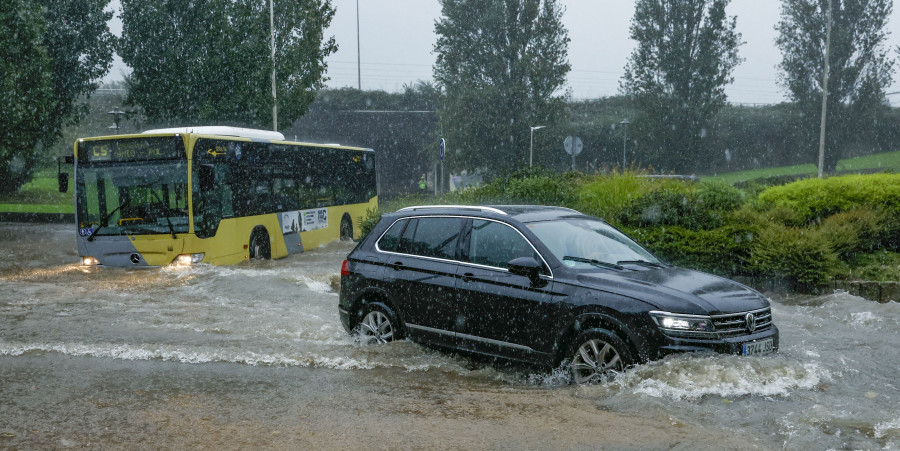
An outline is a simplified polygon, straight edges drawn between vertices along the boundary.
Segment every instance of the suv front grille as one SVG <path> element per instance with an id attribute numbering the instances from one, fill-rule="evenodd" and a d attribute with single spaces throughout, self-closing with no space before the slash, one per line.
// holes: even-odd
<path id="1" fill-rule="evenodd" d="M 682 338 L 704 340 L 718 340 L 727 338 L 744 336 L 770 329 L 772 325 L 771 308 L 767 307 L 762 309 L 721 315 L 714 315 L 710 317 L 716 330 L 707 332 L 695 331 L 683 331 L 668 329 L 661 329 L 665 335 L 675 338 Z M 755 329 L 751 332 L 748 327 L 747 315 L 752 313 L 755 320 Z"/>
<path id="2" fill-rule="evenodd" d="M 748 335 L 755 332 L 769 329 L 772 325 L 771 308 L 766 308 L 748 312 L 711 316 L 716 332 L 720 338 Z M 755 329 L 751 332 L 748 327 L 747 314 L 753 314 L 755 321 Z"/>

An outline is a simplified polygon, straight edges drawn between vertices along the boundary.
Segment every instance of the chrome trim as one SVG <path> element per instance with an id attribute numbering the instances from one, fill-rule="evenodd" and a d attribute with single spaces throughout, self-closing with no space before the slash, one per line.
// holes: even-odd
<path id="1" fill-rule="evenodd" d="M 407 207 L 397 210 L 397 212 L 422 210 L 431 209 L 449 208 L 474 210 L 494 213 L 503 215 L 507 215 L 507 213 L 496 208 L 480 206 L 462 205 L 425 205 L 421 206 L 413 206 Z"/>
<path id="2" fill-rule="evenodd" d="M 457 335 L 454 332 L 441 329 L 438 329 L 425 326 L 418 325 L 410 323 L 405 323 L 406 327 L 413 329 L 416 329 L 428 332 L 430 332 L 442 335 L 448 335 L 453 336 Z"/>
<path id="3" fill-rule="evenodd" d="M 339 313 L 346 314 L 344 315 L 349 315 L 349 312 L 347 310 L 340 308 L 339 309 Z"/>
<path id="4" fill-rule="evenodd" d="M 417 329 L 422 331 L 435 333 L 441 335 L 448 335 L 473 341 L 505 347 L 522 350 L 530 352 L 535 352 L 534 349 L 527 346 L 471 335 L 439 329 L 409 323 L 405 324 L 408 328 Z"/>
<path id="5" fill-rule="evenodd" d="M 511 228 L 515 231 L 531 246 L 533 250 L 541 259 L 546 268 L 550 273 L 549 275 L 543 274 L 539 275 L 543 278 L 551 280 L 554 278 L 552 269 L 543 256 L 536 248 L 533 244 L 521 231 L 509 224 L 495 219 L 458 215 L 421 215 L 423 216 L 406 217 L 398 218 L 385 229 L 375 242 L 374 247 L 377 252 L 384 254 L 404 256 L 441 262 L 455 264 L 459 264 L 487 269 L 509 272 L 506 268 L 495 267 L 457 260 L 453 260 L 388 251 L 382 250 L 379 245 L 385 234 L 389 230 L 398 222 L 402 220 L 409 220 L 413 218 L 430 218 L 434 217 L 441 218 L 452 217 L 450 218 L 476 219 L 496 222 Z"/>

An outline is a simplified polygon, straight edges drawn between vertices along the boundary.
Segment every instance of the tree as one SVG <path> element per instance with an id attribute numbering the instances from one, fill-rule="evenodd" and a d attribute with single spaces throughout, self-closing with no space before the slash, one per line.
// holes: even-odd
<path id="1" fill-rule="evenodd" d="M 886 112 L 885 88 L 891 84 L 894 62 L 884 44 L 887 36 L 885 28 L 892 9 L 892 0 L 832 0 L 833 5 L 826 118 L 825 172 L 834 172 L 837 162 L 851 143 L 864 137 Z M 810 159 L 817 159 L 820 128 L 827 21 L 829 0 L 783 0 L 781 18 L 776 27 L 779 33 L 776 42 L 783 54 L 780 66 L 782 72 L 781 83 L 803 112 L 803 134 Z"/>
<path id="2" fill-rule="evenodd" d="M 447 139 L 449 151 L 447 162 L 454 169 L 484 169 L 503 171 L 528 165 L 530 126 L 559 124 L 564 113 L 564 104 L 560 93 L 570 66 L 567 60 L 567 47 L 569 39 L 561 21 L 562 9 L 555 0 L 502 0 L 494 1 L 442 0 L 442 17 L 435 23 L 437 60 L 434 67 L 434 79 L 444 95 L 439 110 L 441 134 Z"/>
<path id="3" fill-rule="evenodd" d="M 147 118 L 153 121 L 178 122 L 182 125 L 219 123 L 267 128 L 272 126 L 272 62 L 270 46 L 269 2 L 255 0 L 122 0 L 123 32 L 120 49 L 123 61 L 134 69 L 127 81 L 128 88 L 127 103 L 141 107 Z M 306 112 L 317 90 L 323 86 L 326 57 L 337 49 L 334 38 L 323 38 L 334 12 L 329 0 L 275 1 L 275 57 L 279 128 L 287 127 Z"/>
<path id="4" fill-rule="evenodd" d="M 738 52 L 740 34 L 735 31 L 736 17 L 726 17 L 725 8 L 731 0 L 638 0 L 630 28 L 631 38 L 637 41 L 637 46 L 629 58 L 621 85 L 623 91 L 634 98 L 639 114 L 633 121 L 632 134 L 641 152 L 639 160 L 663 170 L 689 172 L 704 168 L 703 155 L 704 139 L 709 131 L 710 121 L 726 102 L 725 87 L 733 81 L 732 71 L 741 61 Z"/>
<path id="5" fill-rule="evenodd" d="M 46 160 L 46 150 L 61 137 L 62 127 L 77 123 L 86 112 L 86 99 L 97 87 L 97 81 L 108 71 L 112 58 L 114 36 L 110 34 L 106 24 L 113 13 L 103 11 L 109 0 L 12 0 L 3 2 L 0 8 L 0 43 L 0 68 L 0 93 L 5 99 L 0 119 L 0 193 L 16 192 L 30 178 L 35 167 Z"/>

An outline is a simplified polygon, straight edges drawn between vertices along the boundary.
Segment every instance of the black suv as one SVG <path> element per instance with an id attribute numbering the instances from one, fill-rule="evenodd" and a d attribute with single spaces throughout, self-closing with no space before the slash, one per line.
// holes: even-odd
<path id="1" fill-rule="evenodd" d="M 674 352 L 701 351 L 748 355 L 771 353 L 778 349 L 778 330 L 773 323 L 768 299 L 750 288 L 727 279 L 666 264 L 606 222 L 567 208 L 536 206 L 427 206 L 406 208 L 384 216 L 342 264 L 339 309 L 342 325 L 349 331 L 357 331 L 369 340 L 385 342 L 406 337 L 431 346 L 509 359 L 552 368 L 567 361 L 576 383 L 602 382 L 632 364 L 657 359 Z"/>

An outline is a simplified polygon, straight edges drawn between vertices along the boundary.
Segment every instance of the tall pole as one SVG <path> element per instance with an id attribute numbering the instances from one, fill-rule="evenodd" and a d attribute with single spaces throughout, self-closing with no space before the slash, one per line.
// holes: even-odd
<path id="1" fill-rule="evenodd" d="M 623 164 L 622 168 L 623 172 L 625 171 L 626 163 L 627 136 L 627 127 L 630 123 L 627 118 L 620 122 L 623 127 L 624 134 L 623 135 Z"/>
<path id="2" fill-rule="evenodd" d="M 532 126 L 534 127 L 530 127 L 530 140 L 529 161 L 529 168 L 533 167 L 532 166 L 533 160 L 533 132 L 542 128 L 544 128 L 547 126 Z"/>
<path id="3" fill-rule="evenodd" d="M 824 69 L 823 82 L 822 105 L 818 162 L 818 177 L 822 179 L 824 171 L 824 158 L 826 131 L 826 118 L 828 90 L 828 84 L 830 64 L 829 57 L 832 23 L 832 0 L 829 0 L 827 16 L 825 49 L 824 62 L 825 64 Z"/>
<path id="4" fill-rule="evenodd" d="M 360 44 L 359 13 L 359 0 L 356 1 L 357 23 L 357 33 L 358 55 L 358 88 L 361 92 L 361 55 Z"/>
<path id="5" fill-rule="evenodd" d="M 272 72 L 271 80 L 272 84 L 273 110 L 273 131 L 277 131 L 277 98 L 276 85 L 275 62 L 275 49 L 274 26 L 274 8 L 273 4 L 274 0 L 270 0 L 270 24 L 271 44 Z"/>

